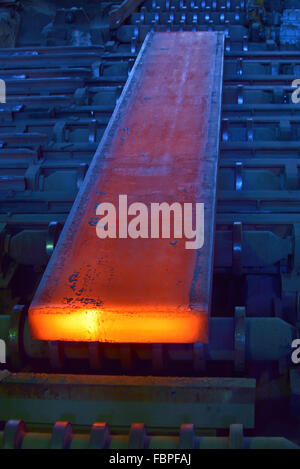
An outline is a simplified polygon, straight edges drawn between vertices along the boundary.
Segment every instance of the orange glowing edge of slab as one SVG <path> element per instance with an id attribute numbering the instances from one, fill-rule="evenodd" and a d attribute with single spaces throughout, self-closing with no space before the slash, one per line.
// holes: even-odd
<path id="1" fill-rule="evenodd" d="M 68 312 L 55 309 L 51 311 L 36 312 L 33 308 L 30 312 L 30 329 L 32 337 L 37 340 L 57 341 L 67 341 L 106 342 L 115 343 L 184 343 L 207 342 L 208 319 L 206 314 L 193 310 L 180 311 L 176 316 L 173 310 L 168 312 L 162 311 L 138 313 L 138 315 L 124 311 L 109 311 L 85 309 Z"/>

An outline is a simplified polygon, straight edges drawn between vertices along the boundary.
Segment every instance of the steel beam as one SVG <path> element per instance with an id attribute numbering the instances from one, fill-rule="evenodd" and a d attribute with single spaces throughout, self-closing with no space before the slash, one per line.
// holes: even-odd
<path id="1" fill-rule="evenodd" d="M 238 378 L 168 378 L 146 377 L 77 375 L 53 375 L 26 373 L 3 375 L 0 371 L 0 410 L 1 420 L 22 419 L 29 423 L 39 422 L 41 424 L 53 423 L 57 421 L 69 419 L 72 424 L 91 425 L 96 421 L 109 421 L 111 427 L 115 430 L 123 429 L 130 426 L 132 422 L 145 422 L 148 428 L 176 429 L 183 423 L 192 423 L 197 428 L 225 428 L 234 423 L 241 423 L 247 428 L 254 427 L 255 380 Z"/>
<path id="2" fill-rule="evenodd" d="M 188 343 L 208 341 L 208 323 L 211 295 L 214 230 L 222 85 L 224 36 L 220 33 L 150 33 L 144 44 L 83 184 L 53 255 L 29 311 L 29 317 L 33 338 L 44 340 L 87 341 L 139 343 Z M 118 222 L 116 239 L 98 239 L 95 226 L 99 221 L 96 215 L 96 208 L 106 201 L 118 207 L 120 194 L 128 195 L 128 203 L 141 202 L 148 207 L 154 203 L 203 203 L 205 207 L 205 241 L 202 249 L 186 249 L 186 239 L 164 238 L 130 238 L 123 235 Z M 119 209 L 122 217 L 126 216 L 123 209 Z"/>

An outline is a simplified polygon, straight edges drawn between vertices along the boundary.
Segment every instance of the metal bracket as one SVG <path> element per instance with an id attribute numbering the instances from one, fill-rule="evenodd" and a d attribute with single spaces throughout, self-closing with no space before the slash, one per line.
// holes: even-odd
<path id="1" fill-rule="evenodd" d="M 62 230 L 62 225 L 55 221 L 49 224 L 48 227 L 47 235 L 46 240 L 46 252 L 49 257 L 51 256 L 54 250 L 59 238 L 60 234 Z"/>
<path id="2" fill-rule="evenodd" d="M 237 275 L 241 275 L 242 273 L 242 223 L 240 222 L 234 222 L 233 225 L 232 236 L 233 234 L 233 244 L 232 261 L 233 273 Z"/>
<path id="3" fill-rule="evenodd" d="M 144 449 L 145 447 L 146 432 L 146 428 L 144 424 L 142 423 L 135 423 L 131 425 L 129 437 L 129 449 Z"/>
<path id="4" fill-rule="evenodd" d="M 195 448 L 195 444 L 196 438 L 195 428 L 193 424 L 182 424 L 180 428 L 180 444 L 179 446 L 181 450 L 186 449 L 193 449 Z"/>
<path id="5" fill-rule="evenodd" d="M 109 445 L 108 440 L 110 433 L 110 428 L 108 424 L 106 423 L 94 423 L 92 427 L 91 433 L 90 436 L 89 449 L 106 449 Z"/>
<path id="6" fill-rule="evenodd" d="M 21 449 L 24 436 L 27 431 L 26 424 L 21 420 L 11 420 L 6 423 L 4 431 L 4 436 L 3 449 Z"/>
<path id="7" fill-rule="evenodd" d="M 73 430 L 72 425 L 68 422 L 56 422 L 54 426 L 53 427 L 52 435 L 50 445 L 50 449 L 69 449 L 71 441 L 72 441 Z"/>
<path id="8" fill-rule="evenodd" d="M 26 313 L 26 309 L 24 305 L 16 305 L 13 309 L 10 317 L 10 321 L 7 346 L 9 359 L 12 370 L 17 371 L 21 369 L 24 364 L 25 353 L 23 343 L 23 337 L 25 321 Z"/>
<path id="9" fill-rule="evenodd" d="M 240 374 L 245 371 L 246 355 L 246 312 L 245 307 L 235 307 L 235 323 L 234 346 L 234 368 L 236 373 Z"/>
<path id="10" fill-rule="evenodd" d="M 242 449 L 243 447 L 243 439 L 244 441 L 243 432 L 243 425 L 239 424 L 232 424 L 231 426 L 230 424 L 229 443 L 229 448 L 232 449 Z"/>

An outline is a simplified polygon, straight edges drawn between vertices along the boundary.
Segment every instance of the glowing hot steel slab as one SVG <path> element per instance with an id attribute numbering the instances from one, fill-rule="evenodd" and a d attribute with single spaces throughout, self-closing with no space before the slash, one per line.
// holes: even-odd
<path id="1" fill-rule="evenodd" d="M 156 343 L 180 343 L 207 342 L 211 290 L 216 189 L 223 64 L 223 34 L 211 32 L 150 33 L 144 44 L 70 214 L 62 234 L 29 310 L 31 332 L 34 338 L 44 340 Z M 151 205 L 164 203 L 178 203 L 183 215 L 182 225 L 179 217 L 171 216 L 171 237 L 158 236 L 151 218 Z M 205 230 L 204 246 L 193 244 L 200 249 L 187 249 L 188 234 L 182 238 L 177 235 L 184 224 L 196 219 L 196 204 L 205 204 Z M 134 205 L 126 216 L 127 207 L 134 203 L 144 203 L 139 225 L 130 223 L 139 213 Z M 114 204 L 116 217 L 111 211 L 100 213 L 107 203 Z M 105 225 L 106 233 L 117 237 L 101 239 L 96 235 L 96 229 L 103 234 Z M 185 204 L 193 204 L 192 216 L 182 210 Z M 143 228 L 143 238 L 133 239 L 134 233 Z M 162 229 L 169 231 L 166 217 L 162 223 Z M 179 224 L 175 233 L 172 227 L 176 219 Z M 103 214 L 112 216 L 104 222 Z"/>

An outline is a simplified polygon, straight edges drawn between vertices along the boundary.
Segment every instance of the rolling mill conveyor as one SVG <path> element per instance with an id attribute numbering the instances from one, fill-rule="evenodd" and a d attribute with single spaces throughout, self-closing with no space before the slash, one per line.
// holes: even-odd
<path id="1" fill-rule="evenodd" d="M 226 448 L 296 447 L 283 436 L 299 444 L 298 419 L 292 425 L 284 424 L 290 411 L 296 417 L 300 403 L 300 386 L 298 368 L 290 363 L 292 341 L 299 336 L 299 273 L 300 265 L 299 158 L 300 107 L 292 102 L 292 82 L 300 71 L 300 54 L 299 50 L 278 50 L 279 27 L 276 19 L 264 41 L 249 16 L 247 1 L 167 1 L 129 2 L 134 10 L 115 9 L 102 44 L 75 47 L 59 44 L 59 34 L 55 48 L 40 45 L 0 50 L 1 78 L 7 79 L 7 104 L 0 104 L 0 212 L 2 256 L 1 289 L 6 292 L 16 284 L 0 315 L 0 338 L 6 341 L 8 362 L 0 373 L 0 443 L 3 447 L 138 448 Z M 205 314 L 210 333 L 186 344 L 154 342 L 135 344 L 135 339 L 116 343 L 98 343 L 98 332 L 91 328 L 88 342 L 74 335 L 60 342 L 49 326 L 40 341 L 33 339 L 29 323 L 45 292 L 59 299 L 59 291 L 51 282 L 62 273 L 67 280 L 85 258 L 73 255 L 70 276 L 57 254 L 64 244 L 69 250 L 67 234 L 76 213 L 72 207 L 78 191 L 77 207 L 93 185 L 93 169 L 100 154 L 112 148 L 114 130 L 129 146 L 134 113 L 129 114 L 130 125 L 115 123 L 138 94 L 130 94 L 131 87 L 142 77 L 143 54 L 147 53 L 147 41 L 169 31 L 195 39 L 205 31 L 218 38 L 225 34 L 222 106 L 216 106 L 215 130 L 221 117 L 214 267 L 211 271 L 212 291 L 206 286 L 206 304 L 212 292 L 212 304 Z M 142 256 L 139 271 L 125 276 L 131 253 L 125 251 L 118 286 L 141 281 L 140 274 L 146 267 Z M 103 184 L 113 175 L 107 163 L 97 175 Z M 93 201 L 93 206 L 106 199 L 108 192 L 121 193 L 115 178 L 115 185 Z M 176 62 L 178 77 L 182 76 L 188 54 L 182 54 Z M 199 57 L 194 49 L 194 67 L 204 73 Z M 207 239 L 212 240 L 213 214 L 209 218 Z M 205 91 L 221 90 L 218 78 Z M 95 233 L 94 218 L 85 233 Z M 172 76 L 169 72 L 164 86 L 172 86 Z M 148 121 L 141 111 L 140 127 Z M 85 222 L 97 215 L 89 212 Z M 121 264 L 117 257 L 113 260 L 116 268 Z M 135 173 L 142 160 L 136 159 Z M 77 292 L 77 278 L 71 284 Z M 175 291 L 177 300 L 184 290 Z M 48 267 L 41 282 L 42 275 L 47 262 Z M 29 306 L 39 284 L 34 302 Z M 112 248 L 117 240 L 109 240 Z M 189 127 L 195 128 L 195 118 Z M 174 250 L 181 246 L 169 245 Z"/>

